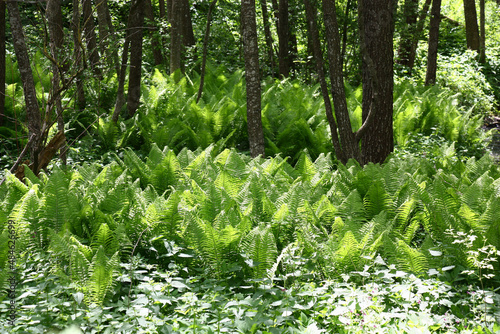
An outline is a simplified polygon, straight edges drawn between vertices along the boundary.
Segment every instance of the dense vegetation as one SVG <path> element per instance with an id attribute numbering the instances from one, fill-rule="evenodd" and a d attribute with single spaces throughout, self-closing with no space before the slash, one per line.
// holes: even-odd
<path id="1" fill-rule="evenodd" d="M 67 165 L 56 159 L 37 175 L 26 167 L 22 181 L 8 170 L 27 139 L 26 118 L 22 84 L 14 54 L 7 53 L 5 123 L 0 128 L 1 141 L 0 228 L 0 332 L 48 333 L 126 333 L 500 333 L 500 264 L 500 169 L 487 148 L 492 133 L 482 129 L 486 117 L 496 117 L 500 99 L 500 23 L 497 4 L 487 0 L 487 63 L 480 63 L 475 52 L 465 49 L 464 27 L 454 21 L 462 19 L 461 4 L 443 0 L 440 53 L 437 85 L 424 86 L 426 44 L 421 40 L 413 75 L 397 65 L 394 81 L 394 151 L 384 163 L 361 165 L 352 159 L 345 166 L 334 155 L 319 85 L 314 80 L 310 64 L 297 62 L 295 76 L 284 80 L 271 77 L 272 69 L 263 66 L 262 111 L 266 158 L 249 156 L 243 59 L 230 51 L 238 49 L 239 40 L 229 33 L 238 31 L 238 5 L 224 1 L 214 15 L 212 57 L 208 65 L 201 100 L 197 102 L 200 74 L 197 49 L 186 50 L 186 72 L 167 75 L 164 66 L 151 66 L 153 55 L 146 50 L 140 108 L 131 118 L 120 117 L 115 124 L 111 119 L 120 77 L 114 72 L 100 79 L 86 72 L 87 107 L 77 113 L 72 88 L 64 94 L 67 145 Z M 346 53 L 346 96 L 354 132 L 362 125 L 362 92 L 359 54 L 354 50 Z M 39 103 L 44 107 L 50 99 L 52 74 L 43 70 L 51 65 L 43 53 L 33 47 L 32 58 Z M 193 10 L 194 30 L 203 31 L 208 3 L 194 1 Z M 299 54 L 306 54 L 305 22 L 296 12 Z M 128 19 L 122 3 L 113 2 L 112 13 L 122 25 Z M 8 292 L 15 280 L 16 324 L 9 323 L 11 299 Z M 35 40 L 35 27 L 30 25 L 26 34 Z M 15 238 L 15 257 L 10 256 L 11 242 Z M 351 40 L 358 38 L 353 27 L 347 37 Z M 339 15 L 350 26 L 357 20 Z M 49 139 L 57 132 L 55 123 L 49 131 Z M 228 52 L 220 52 L 219 44 L 225 44 Z"/>

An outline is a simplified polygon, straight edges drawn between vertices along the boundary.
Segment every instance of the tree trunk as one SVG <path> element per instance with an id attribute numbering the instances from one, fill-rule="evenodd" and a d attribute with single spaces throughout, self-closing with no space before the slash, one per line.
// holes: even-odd
<path id="1" fill-rule="evenodd" d="M 107 0 L 95 0 L 95 4 L 97 11 L 98 22 L 99 28 L 99 44 L 102 55 L 106 55 L 107 64 L 111 67 L 118 71 L 118 62 L 117 45 L 114 45 L 116 42 L 114 34 L 114 30 L 110 18 L 108 5 Z M 114 44 L 110 46 L 110 42 Z"/>
<path id="2" fill-rule="evenodd" d="M 342 30 L 342 44 L 341 53 L 342 59 L 343 61 L 346 53 L 347 45 L 347 44 L 349 16 L 353 0 L 347 0 L 347 2 L 344 15 L 344 22 Z"/>
<path id="3" fill-rule="evenodd" d="M 350 119 L 348 111 L 343 76 L 343 70 L 340 46 L 340 38 L 336 14 L 335 1 L 323 0 L 323 11 L 325 26 L 325 34 L 327 42 L 327 51 L 329 63 L 329 67 L 332 95 L 335 114 L 338 125 L 338 130 L 340 137 L 340 141 L 343 153 L 339 159 L 343 158 L 342 162 L 345 163 L 351 158 L 360 161 L 360 157 L 359 146 L 352 131 Z"/>
<path id="4" fill-rule="evenodd" d="M 363 85 L 362 114 L 363 124 L 356 134 L 356 139 L 361 139 L 362 165 L 369 162 L 382 163 L 393 150 L 394 145 L 393 138 L 393 21 L 393 5 L 392 0 L 358 0 L 358 12 L 360 31 L 360 41 L 363 64 L 362 69 Z"/>
<path id="5" fill-rule="evenodd" d="M 441 18 L 440 16 L 441 6 L 441 0 L 433 0 L 432 2 L 431 15 L 429 37 L 429 41 L 427 61 L 427 69 L 425 83 L 426 86 L 435 84 L 436 80 L 437 62 L 437 56 L 439 36 L 439 26 Z"/>
<path id="6" fill-rule="evenodd" d="M 82 61 L 83 48 L 81 40 L 80 19 L 79 0 L 73 0 L 72 26 L 73 36 L 74 49 L 73 53 L 74 57 L 74 62 L 75 70 L 78 72 L 81 68 L 83 66 Z M 76 79 L 76 108 L 79 112 L 85 108 L 86 102 L 85 94 L 83 86 L 83 78 L 82 73 L 78 73 Z"/>
<path id="7" fill-rule="evenodd" d="M 480 53 L 479 62 L 484 64 L 486 61 L 486 55 L 485 53 L 486 49 L 485 40 L 486 42 L 485 23 L 485 0 L 480 0 Z"/>
<path id="8" fill-rule="evenodd" d="M 166 11 L 165 4 L 165 0 L 159 0 L 158 2 L 159 4 L 160 18 L 162 18 L 162 19 L 166 17 Z"/>
<path id="9" fill-rule="evenodd" d="M 151 35 L 151 44 L 153 55 L 154 60 L 156 66 L 163 64 L 163 59 L 162 50 L 163 48 L 161 44 L 161 39 L 159 39 L 154 35 L 158 30 L 155 24 L 155 20 L 153 8 L 150 0 L 145 0 L 145 11 L 144 13 L 149 22 L 147 24 L 148 29 Z"/>
<path id="10" fill-rule="evenodd" d="M 279 51 L 279 72 L 280 76 L 287 78 L 290 73 L 289 48 L 289 44 L 290 38 L 289 34 L 288 9 L 288 0 L 279 0 L 278 21 L 278 27 Z"/>
<path id="11" fill-rule="evenodd" d="M 412 72 L 414 65 L 416 57 L 416 52 L 418 44 L 419 39 L 422 33 L 426 19 L 432 0 L 425 0 L 422 11 L 420 14 L 416 28 L 411 40 L 411 47 L 410 51 L 408 64 L 409 70 L 409 75 Z"/>
<path id="12" fill-rule="evenodd" d="M 41 117 L 31 68 L 23 31 L 20 13 L 17 2 L 7 2 L 7 7 L 9 14 L 11 30 L 13 39 L 13 43 L 23 87 L 27 120 L 29 133 L 29 137 L 33 139 L 30 149 L 31 157 L 33 164 L 33 170 L 36 171 L 38 167 L 38 154 L 40 150 L 42 137 L 41 124 Z"/>
<path id="13" fill-rule="evenodd" d="M 63 67 L 59 64 L 61 56 L 61 51 L 63 44 L 64 37 L 61 4 L 61 0 L 47 0 L 46 15 L 48 23 L 49 33 L 50 47 L 52 58 L 52 70 L 53 74 L 52 81 L 51 99 L 49 101 L 52 103 L 47 103 L 47 113 L 48 115 L 55 104 L 57 118 L 58 130 L 64 135 L 64 128 L 63 111 L 60 92 L 59 93 L 61 76 L 60 69 Z M 66 148 L 64 144 L 61 148 L 61 159 L 64 165 L 66 165 Z"/>
<path id="14" fill-rule="evenodd" d="M 191 16 L 189 0 L 172 0 L 175 2 L 179 2 L 181 9 L 181 13 L 182 17 L 181 22 L 181 31 L 183 39 L 183 45 L 187 47 L 195 45 L 196 41 L 194 35 Z"/>
<path id="15" fill-rule="evenodd" d="M 123 106 L 125 104 L 124 89 L 126 75 L 128 62 L 128 57 L 129 47 L 130 41 L 128 35 L 130 34 L 127 34 L 124 45 L 122 53 L 121 67 L 118 76 L 118 83 L 117 96 L 114 109 L 112 116 L 112 121 L 116 124 L 119 118 L 120 113 Z"/>
<path id="16" fill-rule="evenodd" d="M 5 40 L 6 34 L 5 36 L 6 24 L 6 11 L 5 2 L 1 0 L 0 5 L 0 126 L 4 126 L 5 102 L 5 95 L 6 73 L 6 45 Z"/>
<path id="17" fill-rule="evenodd" d="M 347 162 L 339 141 L 337 130 L 337 124 L 334 118 L 326 80 L 324 70 L 324 63 L 316 20 L 316 10 L 311 3 L 311 0 L 304 0 L 308 27 L 309 36 L 311 41 L 311 46 L 313 53 L 313 58 L 314 58 L 323 98 L 325 105 L 325 110 L 330 129 L 332 141 L 336 156 L 338 160 L 345 164 Z"/>
<path id="18" fill-rule="evenodd" d="M 274 77 L 275 63 L 274 59 L 273 42 L 270 27 L 269 17 L 267 7 L 267 1 L 265 0 L 260 0 L 264 25 L 264 28 L 265 38 L 268 54 L 268 58 L 269 64 L 271 71 L 271 76 Z"/>
<path id="19" fill-rule="evenodd" d="M 206 63 L 208 44 L 210 32 L 210 28 L 212 17 L 212 13 L 215 6 L 217 2 L 217 0 L 213 0 L 210 4 L 207 16 L 207 23 L 206 28 L 203 45 L 203 51 L 201 71 L 200 78 L 200 84 L 197 97 L 197 101 L 196 102 L 198 103 L 202 95 L 204 83 Z"/>
<path id="20" fill-rule="evenodd" d="M 247 121 L 249 141 L 250 151 L 252 157 L 265 156 L 265 150 L 263 130 L 261 115 L 261 89 L 260 82 L 258 45 L 256 23 L 256 15 L 255 0 L 242 0 L 241 7 L 241 13 L 242 35 L 245 59 L 246 88 L 247 100 Z"/>
<path id="21" fill-rule="evenodd" d="M 90 62 L 91 67 L 95 75 L 102 79 L 102 74 L 99 68 L 99 60 L 100 62 L 97 46 L 94 21 L 92 13 L 92 7 L 91 0 L 82 0 L 85 38 L 87 46 L 87 52 L 88 58 Z"/>
<path id="22" fill-rule="evenodd" d="M 147 0 L 134 0 L 131 7 L 130 11 L 132 19 L 131 20 L 132 25 L 130 27 L 130 67 L 129 74 L 128 97 L 127 103 L 128 115 L 130 118 L 134 115 L 140 104 L 141 88 L 142 51 L 143 35 L 144 14 L 145 2 Z"/>
<path id="23" fill-rule="evenodd" d="M 464 11 L 466 30 L 466 35 L 467 47 L 478 52 L 478 54 L 480 50 L 480 46 L 479 31 L 477 21 L 477 13 L 476 9 L 475 0 L 464 0 Z"/>
<path id="24" fill-rule="evenodd" d="M 404 66 L 409 67 L 410 57 L 412 44 L 407 41 L 411 41 L 416 32 L 416 28 L 418 12 L 418 0 L 405 0 L 403 12 L 404 13 L 405 25 L 402 31 L 398 49 L 398 54 L 396 62 Z"/>
<path id="25" fill-rule="evenodd" d="M 171 36 L 170 59 L 170 73 L 172 74 L 181 67 L 182 40 L 182 20 L 183 16 L 181 4 L 179 0 L 172 0 L 172 8 L 171 31 Z"/>

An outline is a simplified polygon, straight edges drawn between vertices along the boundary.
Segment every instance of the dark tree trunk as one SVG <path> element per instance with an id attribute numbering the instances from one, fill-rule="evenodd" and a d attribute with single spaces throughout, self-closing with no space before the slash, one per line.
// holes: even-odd
<path id="1" fill-rule="evenodd" d="M 142 57 L 142 52 L 143 32 L 145 0 L 134 0 L 130 8 L 131 24 L 129 28 L 130 30 L 130 67 L 129 74 L 128 97 L 127 102 L 128 116 L 132 118 L 139 106 L 141 91 L 141 79 Z"/>
<path id="2" fill-rule="evenodd" d="M 265 150 L 263 130 L 261 115 L 261 89 L 260 82 L 258 45 L 256 23 L 256 15 L 255 0 L 242 0 L 241 7 L 241 13 L 242 35 L 245 59 L 245 65 L 247 104 L 247 121 L 250 151 L 252 157 L 265 156 Z"/>
<path id="3" fill-rule="evenodd" d="M 349 21 L 349 14 L 351 10 L 352 4 L 352 0 L 348 0 L 346 6 L 344 16 L 344 22 L 342 30 L 342 44 L 341 53 L 342 61 L 344 58 L 346 53 L 347 45 Z"/>
<path id="4" fill-rule="evenodd" d="M 480 46 L 480 42 L 478 25 L 477 20 L 477 13 L 475 4 L 475 0 L 464 0 L 464 11 L 466 30 L 466 35 L 467 47 L 478 52 L 479 54 Z"/>
<path id="5" fill-rule="evenodd" d="M 172 19 L 170 20 L 171 24 L 171 36 L 170 59 L 170 73 L 172 74 L 181 67 L 182 41 L 182 20 L 183 16 L 181 4 L 179 0 L 172 0 Z"/>
<path id="6" fill-rule="evenodd" d="M 47 104 L 47 114 L 49 114 L 51 109 L 55 106 L 56 110 L 58 129 L 64 136 L 64 128 L 63 111 L 59 89 L 60 89 L 60 81 L 63 74 L 60 72 L 61 64 L 60 66 L 61 51 L 63 44 L 64 37 L 61 4 L 61 0 L 47 0 L 46 15 L 48 23 L 49 33 L 50 47 L 52 58 L 52 70 L 53 74 L 52 81 L 52 87 L 50 103 Z M 61 147 L 61 159 L 64 165 L 66 165 L 66 149 L 65 145 Z"/>
<path id="7" fill-rule="evenodd" d="M 30 140 L 33 137 L 30 150 L 33 166 L 32 170 L 36 171 L 38 167 L 38 154 L 40 150 L 42 138 L 41 121 L 41 116 L 36 94 L 34 82 L 22 26 L 21 18 L 17 2 L 7 2 L 7 8 L 9 13 L 10 23 L 13 40 L 14 49 L 18 63 L 18 66 L 23 86 L 26 108 L 26 113 Z"/>
<path id="8" fill-rule="evenodd" d="M 416 32 L 416 28 L 418 12 L 418 0 L 405 0 L 403 12 L 404 14 L 405 25 L 402 31 L 398 49 L 398 54 L 396 62 L 404 66 L 409 67 L 410 57 L 411 52 L 412 44 L 407 41 L 411 41 Z"/>
<path id="9" fill-rule="evenodd" d="M 80 19 L 79 0 L 73 0 L 72 27 L 74 48 L 73 52 L 74 58 L 74 62 L 75 70 L 79 72 L 83 65 L 82 63 L 83 47 L 81 43 L 80 24 Z M 81 71 L 76 78 L 76 108 L 79 112 L 84 109 L 86 104 L 85 91 L 84 93 L 83 80 Z"/>
<path id="10" fill-rule="evenodd" d="M 288 18 L 288 0 L 279 0 L 278 21 L 278 27 L 279 51 L 279 72 L 280 76 L 287 78 L 290 73 L 289 46 L 290 38 L 289 31 L 290 33 Z"/>
<path id="11" fill-rule="evenodd" d="M 441 6 L 441 0 L 433 0 L 432 2 L 431 15 L 429 37 L 429 41 L 427 61 L 427 69 L 425 83 L 426 86 L 435 84 L 436 80 L 437 64 L 437 56 L 439 36 L 439 26 L 441 18 L 440 16 Z"/>
<path id="12" fill-rule="evenodd" d="M 166 11 L 165 4 L 165 0 L 159 0 L 158 2 L 159 4 L 160 18 L 162 18 L 162 19 L 166 17 Z"/>
<path id="13" fill-rule="evenodd" d="M 163 59 L 162 50 L 163 48 L 161 44 L 161 39 L 159 39 L 154 35 L 158 30 L 155 24 L 155 20 L 153 8 L 150 0 L 145 0 L 145 16 L 148 20 L 147 26 L 150 33 L 152 34 L 151 39 L 151 44 L 155 65 L 159 65 L 163 64 Z"/>
<path id="14" fill-rule="evenodd" d="M 480 53 L 479 62 L 481 63 L 485 63 L 486 61 L 486 46 L 485 41 L 486 43 L 485 22 L 485 0 L 480 0 Z"/>
<path id="15" fill-rule="evenodd" d="M 102 74 L 99 68 L 99 63 L 100 59 L 98 51 L 95 30 L 95 26 L 93 17 L 92 12 L 92 7 L 91 0 L 82 0 L 83 11 L 84 27 L 84 33 L 87 46 L 87 53 L 90 64 L 93 71 L 101 80 L 102 78 Z"/>
<path id="16" fill-rule="evenodd" d="M 6 11 L 5 2 L 1 0 L 0 5 L 0 126 L 4 126 L 4 118 L 3 116 L 5 112 L 5 90 L 6 76 L 6 46 L 5 42 L 6 18 Z"/>
<path id="17" fill-rule="evenodd" d="M 197 103 L 198 103 L 202 95 L 204 83 L 206 63 L 207 52 L 210 32 L 210 28 L 212 17 L 212 13 L 215 6 L 217 2 L 217 0 L 213 0 L 210 4 L 207 16 L 207 23 L 206 28 L 203 45 L 203 52 L 201 69 L 200 80 L 200 84 L 197 97 Z"/>
<path id="18" fill-rule="evenodd" d="M 358 0 L 358 11 L 363 64 L 362 68 L 363 84 L 362 116 L 363 124 L 356 134 L 357 139 L 361 139 L 362 163 L 365 164 L 369 162 L 382 163 L 393 150 L 394 145 L 393 138 L 393 18 L 393 4 L 391 0 Z"/>
<path id="19" fill-rule="evenodd" d="M 130 40 L 127 33 L 122 53 L 122 57 L 120 70 L 118 78 L 118 83 L 117 96 L 114 109 L 112 116 L 112 122 L 117 123 L 122 108 L 125 103 L 124 90 L 128 61 L 128 56 Z"/>
<path id="20" fill-rule="evenodd" d="M 432 0 L 425 0 L 422 11 L 419 17 L 415 32 L 411 39 L 411 46 L 408 64 L 409 70 L 410 75 L 413 69 L 416 57 L 416 52 L 419 40 L 423 30 L 426 19 Z"/>
<path id="21" fill-rule="evenodd" d="M 333 112 L 324 71 L 324 63 L 316 20 L 316 8 L 311 4 L 311 0 L 304 0 L 307 20 L 308 24 L 308 30 L 312 49 L 317 71 L 325 107 L 326 116 L 329 124 L 333 145 L 337 159 L 343 163 L 347 163 L 339 141 L 337 130 L 337 124 L 333 116 Z"/>
<path id="22" fill-rule="evenodd" d="M 183 44 L 185 46 L 191 46 L 195 45 L 196 41 L 194 35 L 191 16 L 189 0 L 172 0 L 175 2 L 180 2 L 182 16 L 181 23 L 181 29 Z"/>
<path id="23" fill-rule="evenodd" d="M 323 0 L 323 12 L 326 32 L 325 33 L 327 44 L 327 51 L 329 63 L 329 68 L 333 102 L 335 114 L 338 125 L 338 130 L 340 137 L 340 142 L 344 154 L 339 157 L 344 164 L 351 158 L 360 161 L 360 156 L 358 143 L 355 139 L 352 129 L 348 111 L 343 76 L 343 70 L 340 46 L 340 38 L 336 14 L 335 2 L 328 0 Z"/>
<path id="24" fill-rule="evenodd" d="M 274 78 L 275 63 L 274 59 L 273 42 L 270 29 L 270 25 L 268 12 L 267 7 L 267 2 L 266 0 L 260 0 L 262 12 L 264 27 L 265 38 L 268 54 L 268 58 L 269 64 L 271 71 L 271 76 L 273 76 Z"/>
<path id="25" fill-rule="evenodd" d="M 119 68 L 118 63 L 118 57 L 116 41 L 109 11 L 107 0 L 95 0 L 95 4 L 97 11 L 98 20 L 99 28 L 99 45 L 101 50 L 101 54 L 106 56 L 107 63 L 116 70 L 117 72 Z M 110 46 L 110 42 L 112 43 Z"/>

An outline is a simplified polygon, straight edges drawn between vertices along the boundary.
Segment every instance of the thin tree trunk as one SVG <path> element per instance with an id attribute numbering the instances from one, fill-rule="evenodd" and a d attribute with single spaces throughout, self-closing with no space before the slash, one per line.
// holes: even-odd
<path id="1" fill-rule="evenodd" d="M 421 11 L 415 31 L 414 35 L 412 37 L 411 42 L 411 46 L 408 64 L 409 70 L 410 75 L 413 69 L 416 57 L 416 52 L 418 44 L 419 39 L 422 33 L 426 19 L 432 0 L 425 0 L 422 11 Z"/>
<path id="2" fill-rule="evenodd" d="M 73 33 L 74 53 L 73 51 L 75 70 L 78 72 L 82 66 L 83 52 L 81 37 L 79 2 L 79 0 L 73 0 L 72 27 Z M 83 77 L 82 73 L 78 73 L 76 78 L 76 108 L 79 112 L 85 108 L 86 102 L 85 94 L 83 86 Z"/>
<path id="3" fill-rule="evenodd" d="M 154 35 L 159 29 L 154 25 L 155 20 L 153 8 L 150 0 L 145 0 L 145 16 L 149 22 L 147 24 L 148 29 L 151 35 L 151 44 L 153 55 L 154 60 L 156 66 L 163 64 L 163 60 L 161 40 L 160 40 Z"/>
<path id="4" fill-rule="evenodd" d="M 181 6 L 182 19 L 181 22 L 181 31 L 183 39 L 183 46 L 187 47 L 195 45 L 196 41 L 194 35 L 192 22 L 190 8 L 189 0 L 172 0 L 175 2 L 179 2 Z"/>
<path id="5" fill-rule="evenodd" d="M 477 13 L 476 9 L 475 0 L 464 0 L 464 11 L 466 30 L 466 35 L 467 47 L 478 52 L 479 53 L 480 42 L 478 25 L 477 20 Z"/>
<path id="6" fill-rule="evenodd" d="M 269 63 L 271 71 L 271 76 L 274 77 L 275 64 L 273 46 L 273 42 L 270 29 L 270 25 L 268 12 L 267 7 L 267 1 L 265 0 L 260 0 L 262 12 L 262 15 L 264 23 L 264 27 L 265 39 L 268 53 Z"/>
<path id="7" fill-rule="evenodd" d="M 342 41 L 341 56 L 343 60 L 345 56 L 347 47 L 348 29 L 349 15 L 351 8 L 352 4 L 352 0 L 348 0 L 346 6 L 344 16 L 344 22 L 342 30 Z"/>
<path id="8" fill-rule="evenodd" d="M 486 50 L 486 46 L 485 41 L 486 43 L 485 22 L 485 0 L 479 0 L 480 2 L 480 53 L 479 62 L 481 63 L 485 63 L 486 61 L 486 56 L 485 52 Z"/>
<path id="9" fill-rule="evenodd" d="M 279 50 L 279 75 L 285 78 L 289 77 L 290 72 L 289 49 L 289 44 L 290 38 L 289 34 L 288 9 L 288 0 L 279 0 L 278 21 L 278 28 Z"/>
<path id="10" fill-rule="evenodd" d="M 130 40 L 129 41 L 128 33 L 124 44 L 122 56 L 121 66 L 118 79 L 118 83 L 117 96 L 114 109 L 112 116 L 112 121 L 116 124 L 119 118 L 120 113 L 122 108 L 125 103 L 124 90 L 126 76 L 128 61 L 128 56 Z"/>
<path id="11" fill-rule="evenodd" d="M 92 13 L 92 7 L 91 0 L 82 0 L 85 38 L 87 46 L 87 52 L 91 67 L 94 73 L 102 80 L 102 73 L 99 67 L 99 53 L 98 53 L 94 21 Z"/>
<path id="12" fill-rule="evenodd" d="M 325 110 L 330 129 L 332 141 L 332 144 L 334 148 L 337 159 L 343 163 L 347 162 L 340 144 L 337 129 L 337 124 L 333 115 L 332 105 L 330 99 L 324 71 L 324 63 L 316 20 L 316 10 L 311 3 L 310 0 L 304 0 L 307 20 L 308 24 L 308 31 L 312 46 L 313 56 L 315 63 L 323 98 L 325 105 Z"/>
<path id="13" fill-rule="evenodd" d="M 207 23 L 206 28 L 203 45 L 203 53 L 201 70 L 200 79 L 200 84 L 197 96 L 197 100 L 196 102 L 198 103 L 202 95 L 204 83 L 206 63 L 207 52 L 210 32 L 210 28 L 212 17 L 212 13 L 215 6 L 217 2 L 217 0 L 213 0 L 210 4 L 207 16 Z"/>
<path id="14" fill-rule="evenodd" d="M 361 164 L 372 163 L 382 163 L 393 150 L 394 146 L 393 137 L 393 31 L 393 0 L 358 0 L 358 12 L 360 31 L 360 44 L 363 63 L 362 68 L 363 83 L 362 116 L 363 124 L 356 134 L 356 141 L 361 140 Z"/>
<path id="15" fill-rule="evenodd" d="M 108 5 L 107 0 L 95 0 L 95 4 L 97 11 L 98 22 L 99 28 L 99 44 L 102 55 L 106 55 L 108 65 L 115 69 L 115 71 L 118 71 L 118 60 L 117 47 L 112 24 L 109 13 L 109 9 Z"/>
<path id="16" fill-rule="evenodd" d="M 343 70 L 340 46 L 340 39 L 336 13 L 335 2 L 328 0 L 322 0 L 325 26 L 325 34 L 327 42 L 327 51 L 329 63 L 329 67 L 332 95 L 335 114 L 337 122 L 341 145 L 343 152 L 343 163 L 346 163 L 350 158 L 360 161 L 360 157 L 359 146 L 355 139 L 355 136 L 352 130 L 347 104 L 343 76 Z"/>
<path id="17" fill-rule="evenodd" d="M 17 2 L 7 2 L 7 8 L 9 13 L 11 30 L 13 39 L 13 43 L 23 87 L 27 120 L 30 139 L 33 135 L 33 141 L 30 149 L 31 157 L 33 164 L 33 170 L 36 171 L 38 167 L 38 154 L 40 150 L 42 138 L 40 109 L 38 104 L 34 82 L 27 49 L 24 36 L 20 14 Z"/>
<path id="18" fill-rule="evenodd" d="M 261 89 L 259 68 L 258 47 L 256 23 L 256 15 L 255 0 L 242 0 L 241 5 L 241 12 L 242 36 L 244 49 L 245 61 L 246 86 L 247 102 L 247 121 L 250 151 L 252 157 L 265 156 L 265 150 L 263 130 L 261 115 Z"/>
<path id="19" fill-rule="evenodd" d="M 171 30 L 171 36 L 170 59 L 170 73 L 172 74 L 181 67 L 182 40 L 182 20 L 183 16 L 181 3 L 177 0 L 172 0 L 172 11 Z"/>
<path id="20" fill-rule="evenodd" d="M 426 86 L 436 84 L 437 60 L 437 56 L 439 36 L 439 26 L 441 18 L 440 14 L 441 8 L 441 0 L 433 0 L 432 5 L 431 12 L 431 16 L 429 36 L 429 43 L 427 61 L 427 69 L 425 83 Z"/>
<path id="21" fill-rule="evenodd" d="M 5 103 L 5 94 L 6 72 L 6 45 L 5 40 L 6 34 L 5 36 L 6 24 L 6 11 L 5 2 L 1 0 L 0 5 L 0 126 L 4 125 Z"/>
<path id="22" fill-rule="evenodd" d="M 131 20 L 130 33 L 130 67 L 129 74 L 128 97 L 127 102 L 128 116 L 132 117 L 140 105 L 141 87 L 142 52 L 143 34 L 144 14 L 145 0 L 134 0 L 130 9 Z"/>
<path id="23" fill-rule="evenodd" d="M 165 0 L 159 0 L 158 2 L 159 4 L 160 18 L 162 18 L 162 19 L 166 17 L 166 11 L 165 4 Z"/>
<path id="24" fill-rule="evenodd" d="M 396 62 L 404 66 L 409 67 L 409 64 L 412 44 L 407 42 L 415 36 L 418 13 L 418 0 L 405 0 L 404 7 L 404 13 L 405 25 L 401 33 L 401 37 L 399 42 L 398 53 L 397 57 Z"/>
<path id="25" fill-rule="evenodd" d="M 64 37 L 61 4 L 61 0 L 47 0 L 46 15 L 48 23 L 49 32 L 50 48 L 53 60 L 52 67 L 53 76 L 52 79 L 52 89 L 51 93 L 53 98 L 53 104 L 55 105 L 57 118 L 58 130 L 64 134 L 64 128 L 63 111 L 60 93 L 59 94 L 61 76 L 60 69 L 60 55 L 63 44 Z M 66 165 L 66 146 L 64 145 L 60 149 L 61 154 L 60 155 L 63 165 Z M 47 105 L 47 115 L 53 107 L 50 102 Z"/>

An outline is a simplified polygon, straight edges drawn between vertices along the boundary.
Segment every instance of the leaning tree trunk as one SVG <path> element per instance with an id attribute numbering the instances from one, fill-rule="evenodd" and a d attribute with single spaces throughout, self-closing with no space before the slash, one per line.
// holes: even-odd
<path id="1" fill-rule="evenodd" d="M 263 130 L 261 115 L 261 92 L 259 66 L 259 60 L 256 21 L 256 17 L 255 0 L 242 0 L 241 7 L 241 13 L 242 35 L 245 58 L 245 65 L 247 104 L 247 121 L 250 151 L 252 157 L 265 156 L 265 150 Z"/>
<path id="2" fill-rule="evenodd" d="M 478 52 L 479 53 L 480 48 L 480 44 L 479 31 L 477 21 L 477 13 L 476 9 L 475 0 L 464 0 L 464 11 L 466 31 L 466 37 L 467 47 Z"/>
<path id="3" fill-rule="evenodd" d="M 3 126 L 4 122 L 4 118 L 3 116 L 5 112 L 5 90 L 6 76 L 6 47 L 5 40 L 6 18 L 6 11 L 5 2 L 1 0 L 0 5 L 0 126 Z"/>
<path id="4" fill-rule="evenodd" d="M 323 0 L 323 11 L 326 33 L 328 59 L 333 102 L 338 128 L 343 155 L 339 157 L 344 164 L 350 159 L 354 159 L 360 162 L 360 156 L 359 147 L 352 129 L 347 106 L 346 96 L 343 77 L 343 62 L 341 57 L 340 42 L 340 38 L 336 14 L 335 2 L 328 0 Z"/>
<path id="5" fill-rule="evenodd" d="M 358 0 L 358 11 L 361 41 L 363 90 L 362 109 L 363 125 L 356 135 L 357 139 L 361 139 L 362 165 L 369 162 L 382 163 L 393 150 L 394 146 L 393 135 L 393 27 L 393 5 L 392 0 Z"/>
<path id="6" fill-rule="evenodd" d="M 63 111 L 60 93 L 60 86 L 61 74 L 60 69 L 61 53 L 64 37 L 61 4 L 61 0 L 47 0 L 46 15 L 48 23 L 50 48 L 52 56 L 52 70 L 53 74 L 52 81 L 51 103 L 47 104 L 48 114 L 55 104 L 57 118 L 58 130 L 64 135 L 64 128 Z M 66 164 L 66 146 L 64 145 L 61 149 L 61 155 L 60 156 L 64 166 Z"/>
<path id="7" fill-rule="evenodd" d="M 431 16 L 429 36 L 429 42 L 427 60 L 427 67 L 425 83 L 426 86 L 436 84 L 437 60 L 437 56 L 439 36 L 439 26 L 441 18 L 440 16 L 441 6 L 441 0 L 433 0 L 432 5 L 431 12 Z"/>
<path id="8" fill-rule="evenodd" d="M 205 74 L 206 65 L 206 61 L 208 45 L 210 32 L 210 28 L 213 10 L 217 2 L 217 0 L 213 0 L 210 4 L 209 9 L 207 15 L 207 22 L 204 39 L 203 46 L 203 50 L 201 70 L 200 77 L 200 84 L 197 96 L 197 98 L 196 102 L 198 103 L 201 98 L 203 90 Z"/>
<path id="9" fill-rule="evenodd" d="M 325 106 L 325 110 L 330 129 L 332 141 L 336 156 L 342 163 L 346 163 L 346 159 L 340 144 L 337 129 L 337 124 L 334 117 L 327 84 L 324 71 L 324 63 L 316 20 L 316 8 L 311 4 L 311 0 L 304 0 L 307 20 L 308 24 L 308 36 L 310 37 L 314 60 L 316 65 L 316 69 L 320 83 L 321 90 Z"/>
<path id="10" fill-rule="evenodd" d="M 134 0 L 130 9 L 131 20 L 130 33 L 130 51 L 131 55 L 130 60 L 129 81 L 128 90 L 128 97 L 127 102 L 128 116 L 132 118 L 139 106 L 140 100 L 142 57 L 143 29 L 145 0 Z"/>
<path id="11" fill-rule="evenodd" d="M 24 92 L 26 113 L 29 133 L 29 137 L 32 142 L 30 149 L 31 157 L 33 164 L 32 170 L 35 171 L 38 169 L 38 155 L 40 150 L 42 137 L 41 128 L 41 116 L 36 94 L 35 86 L 22 26 L 21 18 L 17 2 L 9 1 L 7 7 L 9 13 L 11 30 L 13 39 L 13 43 Z"/>

